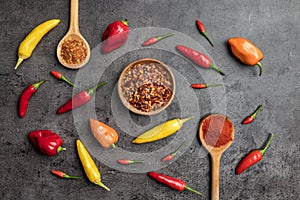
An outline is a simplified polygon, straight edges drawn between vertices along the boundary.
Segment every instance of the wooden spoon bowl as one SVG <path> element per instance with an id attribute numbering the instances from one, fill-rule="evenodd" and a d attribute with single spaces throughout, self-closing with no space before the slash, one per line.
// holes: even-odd
<path id="1" fill-rule="evenodd" d="M 71 0 L 70 3 L 70 23 L 68 32 L 66 34 L 61 40 L 58 45 L 57 50 L 57 56 L 60 63 L 64 66 L 71 69 L 78 69 L 82 67 L 89 61 L 90 55 L 90 48 L 88 43 L 81 34 L 79 29 L 78 18 L 78 0 Z M 75 64 L 69 63 L 65 61 L 61 54 L 62 48 L 63 43 L 68 40 L 76 40 L 83 43 L 86 49 L 86 57 L 80 62 Z"/>
<path id="2" fill-rule="evenodd" d="M 207 116 L 201 121 L 199 129 L 199 134 L 200 140 L 203 146 L 207 149 L 210 154 L 212 158 L 212 180 L 211 199 L 214 200 L 218 200 L 219 198 L 219 181 L 220 163 L 220 159 L 222 154 L 232 143 L 234 139 L 234 126 L 232 122 L 227 116 L 220 114 L 212 114 Z M 224 144 L 219 146 L 219 144 L 215 142 L 215 145 L 208 144 L 206 140 L 205 140 L 203 128 L 205 123 L 206 123 L 210 118 L 212 122 L 214 118 L 223 118 L 224 120 L 224 124 L 227 123 L 231 126 L 231 132 L 230 139 Z M 206 138 L 209 133 L 209 129 L 207 134 L 206 132 Z M 219 130 L 223 132 L 223 129 Z"/>

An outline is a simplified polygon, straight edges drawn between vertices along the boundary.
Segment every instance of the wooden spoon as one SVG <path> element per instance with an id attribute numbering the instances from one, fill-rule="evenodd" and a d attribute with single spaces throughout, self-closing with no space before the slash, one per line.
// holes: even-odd
<path id="1" fill-rule="evenodd" d="M 58 45 L 57 50 L 57 56 L 60 63 L 64 66 L 68 68 L 74 69 L 78 69 L 82 67 L 89 61 L 90 55 L 90 48 L 88 43 L 81 34 L 79 30 L 78 17 L 78 0 L 71 0 L 70 5 L 70 20 L 69 29 L 65 36 L 62 38 Z M 87 54 L 85 58 L 82 62 L 74 64 L 66 62 L 63 58 L 61 54 L 61 51 L 62 45 L 66 40 L 70 40 L 75 39 L 78 41 L 82 41 L 86 48 L 87 52 L 86 51 Z"/>
<path id="2" fill-rule="evenodd" d="M 199 129 L 199 134 L 200 140 L 203 146 L 207 149 L 210 154 L 212 158 L 212 180 L 211 199 L 214 200 L 219 200 L 219 181 L 220 163 L 220 159 L 222 154 L 232 143 L 234 139 L 234 127 L 232 122 L 229 118 L 224 115 L 220 114 L 211 114 L 204 118 L 201 122 Z M 203 135 L 203 126 L 204 122 L 210 118 L 212 117 L 221 117 L 229 121 L 226 121 L 232 125 L 231 136 L 231 140 L 229 141 L 225 144 L 221 146 L 217 147 L 212 146 L 206 143 L 205 139 Z"/>

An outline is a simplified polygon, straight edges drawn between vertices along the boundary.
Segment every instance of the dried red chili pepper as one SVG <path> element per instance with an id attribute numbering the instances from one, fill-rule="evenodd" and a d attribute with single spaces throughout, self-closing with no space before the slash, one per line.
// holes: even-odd
<path id="1" fill-rule="evenodd" d="M 222 85 L 224 84 L 206 84 L 199 83 L 195 84 L 191 84 L 191 87 L 195 89 L 204 89 L 210 87 L 224 86 Z"/>
<path id="2" fill-rule="evenodd" d="M 148 175 L 155 180 L 168 186 L 176 190 L 182 191 L 187 190 L 195 193 L 199 195 L 203 195 L 201 193 L 191 188 L 182 180 L 175 178 L 162 174 L 161 174 L 154 172 L 149 172 Z"/>
<path id="3" fill-rule="evenodd" d="M 50 172 L 61 178 L 72 179 L 78 179 L 82 177 L 79 176 L 71 176 L 61 171 L 57 170 L 50 170 Z"/>
<path id="4" fill-rule="evenodd" d="M 257 114 L 259 113 L 262 108 L 262 105 L 259 105 L 255 111 L 250 115 L 245 118 L 242 122 L 242 124 L 249 124 L 253 122 L 256 118 Z"/>
<path id="5" fill-rule="evenodd" d="M 122 47 L 120 46 L 124 45 L 128 38 L 128 35 L 130 30 L 129 28 L 127 19 L 123 20 L 119 20 L 112 23 L 108 25 L 102 37 L 102 41 L 101 52 L 105 54 L 110 52 L 116 49 Z"/>
<path id="6" fill-rule="evenodd" d="M 142 163 L 145 161 L 143 160 L 131 160 L 125 159 L 121 159 L 116 161 L 120 164 L 127 165 L 128 165 L 136 163 Z"/>
<path id="7" fill-rule="evenodd" d="M 162 159 L 162 162 L 170 161 L 170 160 L 174 159 L 174 157 L 178 154 L 179 150 L 183 147 L 184 143 L 182 143 L 173 153 L 169 154 Z"/>
<path id="8" fill-rule="evenodd" d="M 90 101 L 91 98 L 97 89 L 102 86 L 106 84 L 108 82 L 101 82 L 94 87 L 87 90 L 84 90 L 80 92 L 77 94 L 63 105 L 57 110 L 57 114 L 61 114 L 70 111 L 83 105 Z"/>
<path id="9" fill-rule="evenodd" d="M 213 48 L 214 46 L 214 45 L 210 39 L 209 38 L 206 32 L 205 26 L 203 24 L 200 20 L 196 20 L 196 25 L 199 31 L 201 32 L 211 45 Z"/>
<path id="10" fill-rule="evenodd" d="M 62 147 L 63 141 L 61 137 L 55 133 L 49 130 L 37 130 L 29 133 L 29 138 L 30 140 L 37 149 L 41 152 L 49 156 L 53 156 L 62 151 L 67 149 Z"/>
<path id="11" fill-rule="evenodd" d="M 149 39 L 142 44 L 142 46 L 148 46 L 154 44 L 163 39 L 171 36 L 175 34 L 174 33 L 170 33 L 172 34 L 169 34 L 158 36 L 153 37 Z"/>
<path id="12" fill-rule="evenodd" d="M 181 45 L 176 46 L 176 48 L 179 52 L 192 61 L 199 66 L 205 68 L 210 68 L 214 69 L 220 73 L 221 75 L 225 75 L 223 71 L 213 64 L 210 58 L 204 54 L 201 53 L 195 50 L 188 47 Z"/>
<path id="13" fill-rule="evenodd" d="M 74 84 L 70 81 L 62 74 L 59 72 L 55 71 L 51 71 L 51 74 L 57 79 L 65 81 L 67 83 L 73 87 L 74 87 Z"/>
<path id="14" fill-rule="evenodd" d="M 19 102 L 19 107 L 18 111 L 19 115 L 21 118 L 25 117 L 27 110 L 29 101 L 32 95 L 37 92 L 38 88 L 46 81 L 44 80 L 41 81 L 30 85 L 22 92 Z"/>
<path id="15" fill-rule="evenodd" d="M 252 151 L 248 154 L 241 160 L 237 166 L 236 170 L 236 174 L 238 175 L 242 173 L 244 171 L 258 162 L 262 159 L 266 151 L 269 147 L 274 136 L 274 134 L 269 134 L 268 141 L 267 139 L 267 144 L 263 148 L 258 150 L 258 149 Z"/>

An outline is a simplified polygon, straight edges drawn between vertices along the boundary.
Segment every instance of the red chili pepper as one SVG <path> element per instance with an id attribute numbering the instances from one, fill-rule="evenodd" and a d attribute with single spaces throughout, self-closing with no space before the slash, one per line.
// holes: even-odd
<path id="1" fill-rule="evenodd" d="M 248 124 L 252 123 L 255 119 L 257 114 L 259 113 L 262 108 L 262 105 L 259 105 L 255 111 L 254 110 L 253 114 L 250 115 L 245 118 L 242 122 L 242 124 Z"/>
<path id="2" fill-rule="evenodd" d="M 236 174 L 238 175 L 242 173 L 244 171 L 258 162 L 262 159 L 266 151 L 270 145 L 271 142 L 274 136 L 273 134 L 269 134 L 269 137 L 267 143 L 264 148 L 263 148 L 259 150 L 257 149 L 252 151 L 248 154 L 241 160 L 237 166 L 236 170 Z"/>
<path id="3" fill-rule="evenodd" d="M 223 71 L 213 64 L 210 58 L 204 54 L 201 53 L 195 50 L 188 47 L 182 45 L 178 45 L 177 47 L 176 45 L 176 49 L 186 57 L 192 61 L 199 66 L 205 68 L 212 68 L 219 72 L 221 75 L 225 75 Z"/>
<path id="4" fill-rule="evenodd" d="M 57 79 L 65 81 L 67 83 L 73 87 L 74 87 L 74 84 L 70 81 L 62 74 L 59 72 L 55 71 L 51 71 L 51 74 Z"/>
<path id="5" fill-rule="evenodd" d="M 77 179 L 82 177 L 79 176 L 71 176 L 61 171 L 57 170 L 50 170 L 50 172 L 61 178 L 72 179 Z"/>
<path id="6" fill-rule="evenodd" d="M 42 81 L 30 85 L 25 89 L 21 95 L 19 102 L 19 107 L 18 112 L 19 110 L 19 115 L 21 118 L 25 117 L 27 110 L 29 101 L 31 97 L 45 81 L 46 80 L 42 80 Z"/>
<path id="7" fill-rule="evenodd" d="M 191 87 L 195 89 L 204 89 L 210 87 L 223 86 L 223 84 L 206 84 L 198 83 L 196 84 L 191 84 Z"/>
<path id="8" fill-rule="evenodd" d="M 187 190 L 195 193 L 199 195 L 203 195 L 201 193 L 191 188 L 182 180 L 175 178 L 162 174 L 161 174 L 154 172 L 149 172 L 148 175 L 155 180 L 168 186 L 176 190 L 182 191 Z"/>
<path id="9" fill-rule="evenodd" d="M 162 159 L 162 162 L 170 161 L 170 160 L 174 159 L 174 158 L 182 147 L 183 147 L 184 143 L 182 143 L 173 153 L 169 154 Z"/>
<path id="10" fill-rule="evenodd" d="M 196 20 L 196 25 L 198 29 L 204 36 L 209 42 L 214 48 L 214 45 L 207 35 L 206 30 L 203 24 L 200 20 Z"/>
<path id="11" fill-rule="evenodd" d="M 110 52 L 116 49 L 121 47 L 127 41 L 129 32 L 130 30 L 128 26 L 128 22 L 126 18 L 125 20 L 121 21 L 121 20 L 116 21 L 108 25 L 108 26 L 103 34 L 102 38 L 102 42 L 101 51 L 105 54 Z"/>
<path id="12" fill-rule="evenodd" d="M 174 33 L 170 33 L 172 34 L 169 34 L 158 36 L 153 37 L 149 39 L 142 44 L 142 46 L 148 46 L 154 44 L 163 39 L 171 36 L 175 34 Z"/>
<path id="13" fill-rule="evenodd" d="M 116 161 L 120 164 L 127 165 L 128 165 L 136 163 L 142 163 L 145 161 L 143 160 L 131 160 L 125 159 L 121 159 Z"/>
<path id="14" fill-rule="evenodd" d="M 57 110 L 57 114 L 61 114 L 70 111 L 83 105 L 90 101 L 91 98 L 97 89 L 102 86 L 106 84 L 108 82 L 102 82 L 100 83 L 94 87 L 87 90 L 84 90 L 80 92 L 77 94 L 63 105 Z"/>
<path id="15" fill-rule="evenodd" d="M 41 152 L 49 156 L 53 156 L 62 151 L 67 149 L 62 147 L 63 141 L 60 136 L 53 132 L 49 130 L 37 130 L 29 133 L 29 138 L 30 140 L 37 149 Z"/>

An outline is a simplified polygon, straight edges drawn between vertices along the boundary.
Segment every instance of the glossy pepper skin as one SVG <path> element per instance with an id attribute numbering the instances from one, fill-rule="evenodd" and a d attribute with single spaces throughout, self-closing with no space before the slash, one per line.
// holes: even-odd
<path id="1" fill-rule="evenodd" d="M 59 170 L 51 170 L 49 171 L 58 177 L 68 179 L 78 179 L 82 177 L 79 176 L 73 176 L 66 174 L 66 173 Z"/>
<path id="2" fill-rule="evenodd" d="M 176 48 L 180 53 L 192 61 L 199 66 L 203 68 L 211 68 L 217 71 L 222 75 L 225 75 L 223 71 L 213 64 L 212 60 L 207 56 L 206 55 L 191 48 L 181 45 L 177 45 Z"/>
<path id="3" fill-rule="evenodd" d="M 143 46 L 149 46 L 154 44 L 163 39 L 171 36 L 175 34 L 173 33 L 169 34 L 163 35 L 160 36 L 157 36 L 150 38 L 141 45 Z"/>
<path id="4" fill-rule="evenodd" d="M 18 112 L 20 117 L 23 118 L 25 117 L 27 110 L 29 101 L 32 95 L 37 92 L 38 88 L 46 81 L 44 80 L 41 81 L 30 85 L 23 91 L 19 100 L 19 105 Z"/>
<path id="5" fill-rule="evenodd" d="M 236 37 L 238 38 L 232 38 L 228 39 L 228 43 L 234 56 L 235 56 L 243 63 L 247 65 L 253 66 L 258 65 L 260 69 L 259 77 L 260 76 L 262 75 L 262 66 L 260 62 L 263 58 L 264 56 L 260 49 L 255 46 L 251 41 L 245 38 L 240 38 Z"/>
<path id="6" fill-rule="evenodd" d="M 254 110 L 253 114 L 250 115 L 245 118 L 242 122 L 242 124 L 245 124 L 243 125 L 248 124 L 249 124 L 253 122 L 256 118 L 257 114 L 259 113 L 262 108 L 262 105 L 259 105 L 255 111 Z"/>
<path id="7" fill-rule="evenodd" d="M 30 140 L 37 149 L 41 152 L 49 156 L 53 156 L 62 151 L 63 150 L 67 150 L 64 148 L 62 148 L 63 142 L 62 138 L 60 136 L 53 132 L 49 130 L 37 130 L 29 133 L 29 138 Z"/>
<path id="8" fill-rule="evenodd" d="M 53 76 L 57 79 L 65 81 L 67 83 L 73 87 L 74 87 L 74 84 L 65 77 L 62 73 L 56 71 L 52 71 L 50 72 L 52 76 Z"/>
<path id="9" fill-rule="evenodd" d="M 266 151 L 269 147 L 272 140 L 274 136 L 273 134 L 270 134 L 267 143 L 264 148 L 260 149 L 257 149 L 252 151 L 248 154 L 241 160 L 237 166 L 236 170 L 236 174 L 238 175 L 242 173 L 244 171 L 260 161 L 263 157 Z"/>
<path id="10" fill-rule="evenodd" d="M 106 54 L 124 45 L 128 38 L 128 35 L 130 30 L 129 28 L 127 19 L 123 20 L 119 20 L 112 23 L 108 25 L 106 29 L 103 34 L 102 39 L 102 44 L 101 49 L 102 53 Z"/>
<path id="11" fill-rule="evenodd" d="M 92 132 L 94 136 L 101 145 L 104 148 L 108 148 L 111 146 L 115 147 L 114 146 L 114 145 L 118 140 L 118 133 L 112 128 L 104 123 L 94 119 L 90 118 L 90 127 Z"/>
<path id="12" fill-rule="evenodd" d="M 84 90 L 75 95 L 74 97 L 69 100 L 64 104 L 57 110 L 57 114 L 61 114 L 67 112 L 68 112 L 74 109 L 84 105 L 85 104 L 90 101 L 91 98 L 94 94 L 97 89 L 102 86 L 106 84 L 108 82 L 102 82 L 100 83 L 94 87 L 87 90 Z"/>
<path id="13" fill-rule="evenodd" d="M 172 177 L 168 176 L 164 174 L 160 174 L 155 172 L 149 172 L 148 175 L 155 180 L 168 186 L 173 189 L 181 191 L 187 190 L 195 193 L 199 195 L 203 195 L 201 193 L 191 188 L 182 180 Z"/>
<path id="14" fill-rule="evenodd" d="M 210 39 L 209 38 L 206 32 L 205 26 L 204 25 L 200 20 L 196 20 L 196 25 L 199 31 L 201 32 L 211 45 L 213 48 L 214 46 L 214 45 Z"/>

